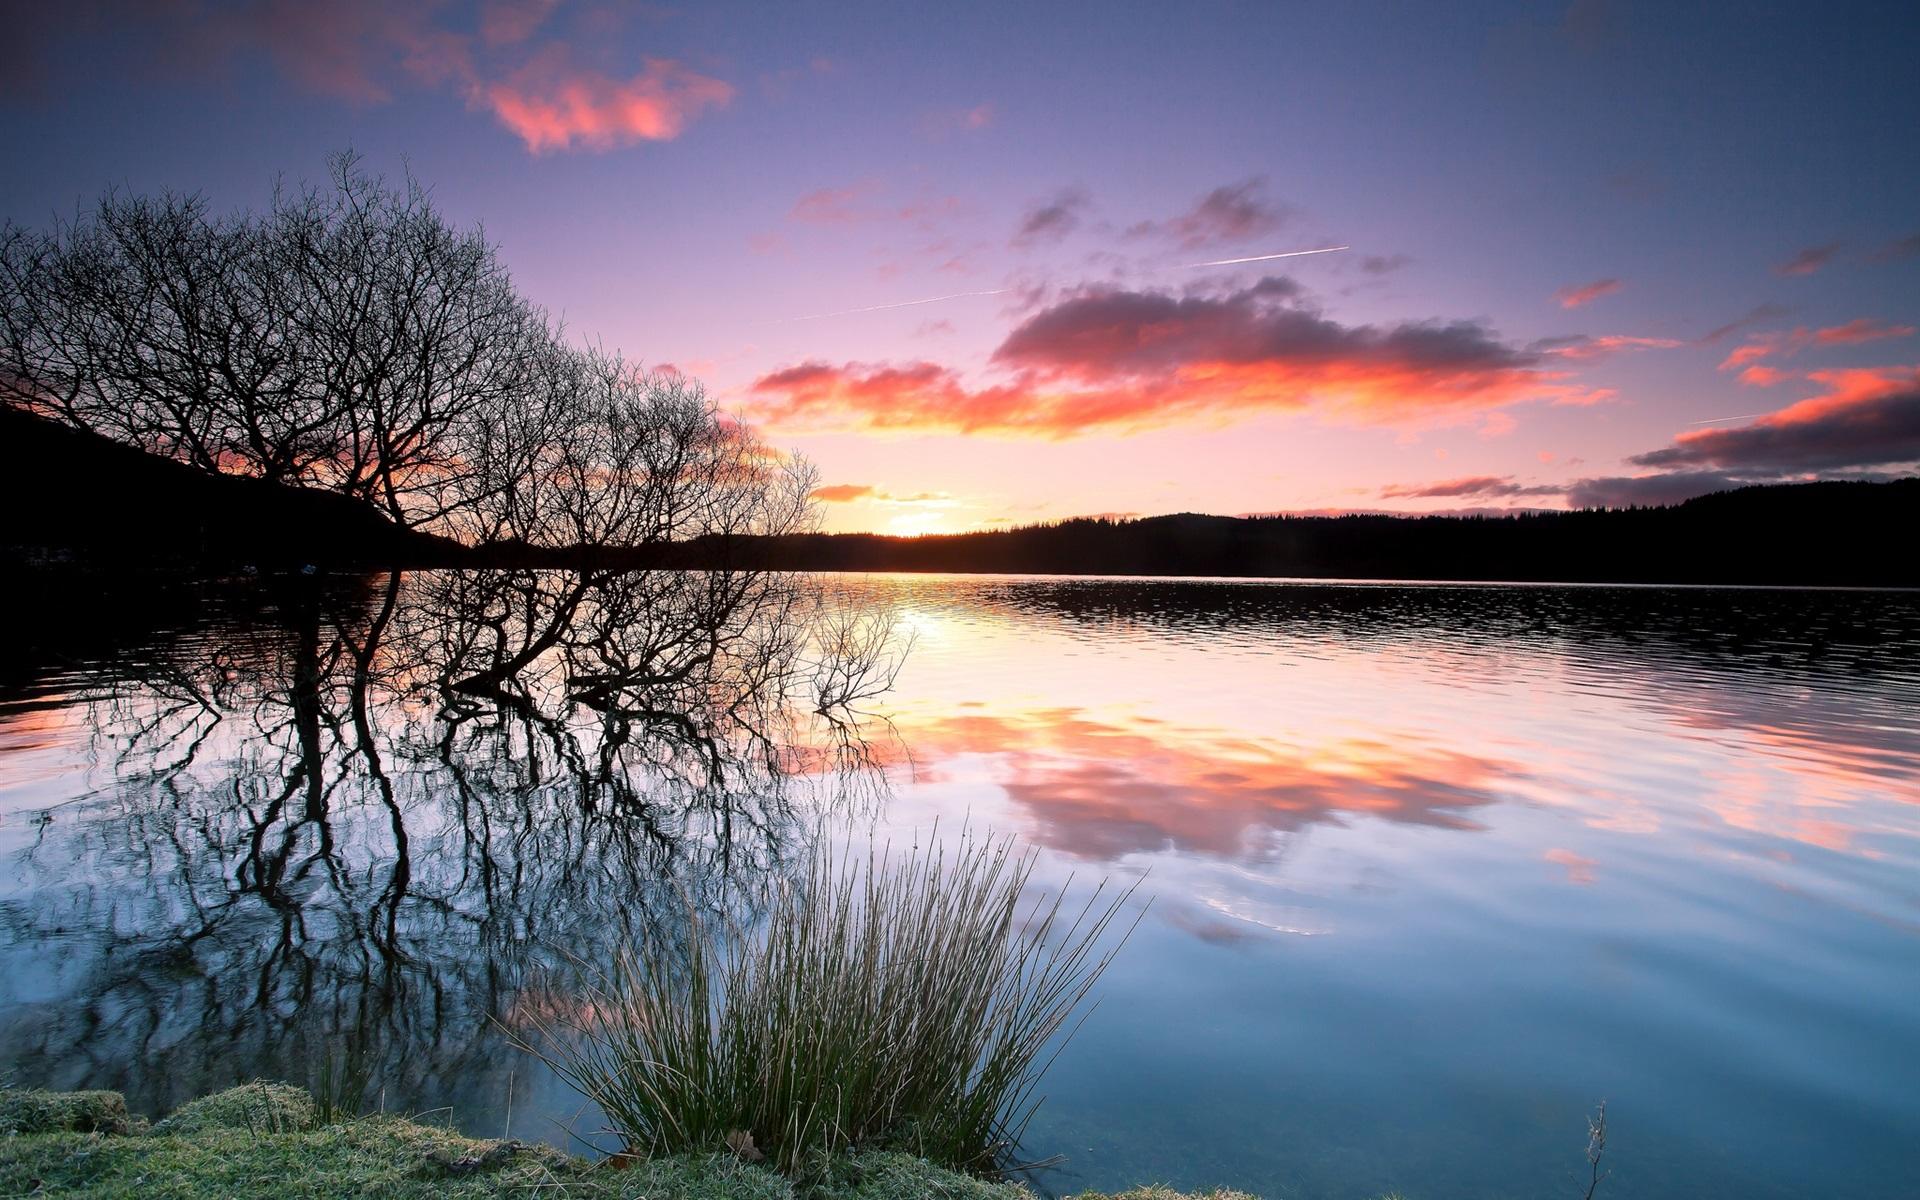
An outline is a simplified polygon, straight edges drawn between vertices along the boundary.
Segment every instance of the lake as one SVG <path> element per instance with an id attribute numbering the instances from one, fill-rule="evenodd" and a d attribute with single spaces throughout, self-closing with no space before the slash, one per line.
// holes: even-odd
<path id="1" fill-rule="evenodd" d="M 729 690 L 712 676 L 597 682 L 680 650 L 654 591 L 624 595 L 596 636 L 532 645 L 525 678 L 444 687 L 447 671 L 554 594 L 448 576 L 14 581 L 17 628 L 0 664 L 0 1070 L 21 1085 L 118 1088 L 147 1113 L 249 1077 L 344 1080 L 386 1110 L 432 1110 L 478 1136 L 592 1134 L 595 1116 L 497 1031 L 556 996 L 554 966 L 796 867 L 818 838 L 908 845 L 963 829 L 1015 832 L 1038 849 L 1041 887 L 1139 879 L 1151 906 L 1098 989 L 1099 1004 L 1050 1072 L 1024 1151 L 1065 1158 L 1034 1182 L 1055 1193 L 1156 1181 L 1295 1197 L 1579 1196 L 1590 1112 L 1607 1102 L 1609 1194 L 1640 1197 L 1912 1196 L 1920 1110 L 1920 594 L 1898 592 L 907 576 L 833 578 L 832 612 L 909 648 L 851 689 L 841 718 Z M 831 688 L 831 670 L 802 655 L 794 677 Z"/>

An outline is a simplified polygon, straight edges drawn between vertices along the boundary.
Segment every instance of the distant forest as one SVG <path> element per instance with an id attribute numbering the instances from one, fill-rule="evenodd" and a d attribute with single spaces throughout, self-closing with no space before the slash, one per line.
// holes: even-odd
<path id="1" fill-rule="evenodd" d="M 776 566 L 835 571 L 923 571 L 1509 581 L 1654 582 L 1920 586 L 1920 477 L 1887 482 L 1828 482 L 1756 486 L 1705 496 L 1671 507 L 1524 513 L 1507 516 L 1283 516 L 1233 517 L 1181 514 L 1131 520 L 1081 519 L 1003 531 L 909 538 L 856 534 L 804 534 L 777 538 L 767 551 Z"/>
<path id="2" fill-rule="evenodd" d="M 1384 515 L 1229 517 L 1182 514 L 1124 521 L 1080 519 L 1001 531 L 909 538 L 862 534 L 790 534 L 778 537 L 697 538 L 664 546 L 534 547 L 513 543 L 467 546 L 393 524 L 373 507 L 339 494 L 205 472 L 0 405 L 0 501 L 7 515 L 0 546 L 15 561 L 75 560 L 96 565 L 218 565 L 376 567 L 569 565 L 590 557 L 597 565 L 758 566 L 802 570 L 1395 579 L 1920 586 L 1920 479 L 1757 486 L 1706 496 L 1672 507 L 1476 516 L 1397 517 Z"/>

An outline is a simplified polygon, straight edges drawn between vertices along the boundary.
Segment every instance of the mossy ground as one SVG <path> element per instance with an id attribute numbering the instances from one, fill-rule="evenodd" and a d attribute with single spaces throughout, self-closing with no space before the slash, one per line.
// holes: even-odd
<path id="1" fill-rule="evenodd" d="M 33 1089 L 0 1089 L 0 1136 L 22 1133 L 85 1132 L 131 1134 L 145 1131 L 145 1120 L 130 1114 L 122 1096 L 110 1091 L 50 1092 Z"/>
<path id="2" fill-rule="evenodd" d="M 384 1115 L 323 1124 L 307 1094 L 283 1085 L 251 1083 L 188 1104 L 149 1130 L 115 1092 L 61 1093 L 0 1090 L 0 1196 L 92 1197 L 101 1200 L 208 1200 L 235 1197 L 390 1197 L 396 1200 L 543 1196 L 634 1200 L 1032 1200 L 1026 1188 L 958 1175 L 904 1154 L 860 1153 L 835 1160 L 815 1179 L 800 1186 L 768 1169 L 727 1153 L 652 1160 L 618 1169 L 572 1157 L 550 1147 L 470 1139 L 444 1129 Z M 1251 1200 L 1239 1193 L 1219 1192 L 1191 1198 L 1149 1187 L 1110 1200 Z M 1109 1200 L 1089 1192 L 1079 1200 Z"/>

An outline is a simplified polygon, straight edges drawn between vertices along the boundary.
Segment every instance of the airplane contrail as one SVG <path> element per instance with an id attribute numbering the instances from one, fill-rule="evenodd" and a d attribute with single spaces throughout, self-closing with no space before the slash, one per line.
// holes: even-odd
<path id="1" fill-rule="evenodd" d="M 1189 269 L 1194 268 L 1257 262 L 1300 256 L 1320 254 L 1351 249 L 1346 245 L 1297 251 L 1188 264 Z"/>
<path id="2" fill-rule="evenodd" d="M 1769 415 L 1765 413 L 1750 414 L 1698 421 L 1687 423 L 1691 425 L 1704 425 L 1752 419 Z"/>
<path id="3" fill-rule="evenodd" d="M 1009 288 L 981 291 L 973 291 L 849 309 L 784 319 L 774 323 L 789 323 L 819 319 L 935 303 L 954 299 L 1004 294 Z"/>

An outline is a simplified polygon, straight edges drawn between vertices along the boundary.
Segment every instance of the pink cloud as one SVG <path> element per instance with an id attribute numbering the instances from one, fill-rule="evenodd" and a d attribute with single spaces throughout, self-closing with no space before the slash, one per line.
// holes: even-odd
<path id="1" fill-rule="evenodd" d="M 1798 402 L 1743 426 L 1695 430 L 1680 434 L 1669 447 L 1631 458 L 1636 465 L 1660 468 L 1710 468 L 1733 472 L 1787 474 L 1825 470 L 1896 466 L 1920 462 L 1920 366 L 1875 370 L 1860 369 L 1814 372 L 1807 377 L 1829 388 L 1825 393 Z"/>
<path id="2" fill-rule="evenodd" d="M 918 432 L 934 431 L 1059 438 L 1189 424 L 1218 425 L 1263 414 L 1313 412 L 1328 419 L 1363 424 L 1425 425 L 1487 419 L 1492 410 L 1530 399 L 1583 403 L 1605 398 L 1562 382 L 1537 353 L 1502 342 L 1483 326 L 1470 322 L 1413 322 L 1388 327 L 1343 325 L 1297 303 L 1297 285 L 1272 276 L 1242 291 L 1216 296 L 1089 288 L 1033 314 L 1003 340 L 992 361 L 1013 377 L 1004 383 L 971 387 L 954 369 L 935 363 L 806 362 L 761 377 L 750 388 L 760 417 L 783 427 Z"/>
<path id="3" fill-rule="evenodd" d="M 1488 412 L 1482 420 L 1477 435 L 1484 439 L 1492 439 L 1506 436 L 1518 429 L 1518 420 L 1508 413 L 1503 411 Z"/>
<path id="4" fill-rule="evenodd" d="M 558 4 L 559 0 L 488 0 L 481 8 L 480 26 L 482 39 L 491 45 L 508 45 L 521 43 L 529 39 Z"/>
<path id="5" fill-rule="evenodd" d="M 1916 332 L 1915 326 L 1898 326 L 1868 318 L 1858 318 L 1843 325 L 1817 330 L 1813 336 L 1814 344 L 1823 346 L 1860 344 L 1878 340 L 1911 336 Z"/>
<path id="6" fill-rule="evenodd" d="M 1791 356 L 1809 347 L 1848 346 L 1911 336 L 1916 332 L 1916 326 L 1891 324 L 1870 318 L 1858 318 L 1841 325 L 1815 329 L 1803 326 L 1787 331 L 1750 335 L 1746 343 L 1732 350 L 1720 365 L 1719 370 L 1738 370 L 1774 356 Z"/>
<path id="7" fill-rule="evenodd" d="M 664 59 L 645 59 L 642 72 L 623 81 L 592 71 L 572 67 L 566 47 L 553 44 L 499 82 L 485 87 L 483 97 L 503 125 L 520 137 L 534 154 L 580 146 L 598 151 L 641 141 L 671 140 L 680 134 L 688 122 L 709 108 L 724 107 L 735 95 L 732 85 Z"/>
<path id="8" fill-rule="evenodd" d="M 803 195 L 797 199 L 788 214 L 788 220 L 810 224 L 849 224 L 865 219 L 870 215 L 862 203 L 877 189 L 873 183 L 863 182 L 840 187 L 821 188 Z"/>
<path id="9" fill-rule="evenodd" d="M 924 114 L 917 123 L 918 131 L 923 136 L 932 140 L 943 140 L 950 135 L 980 132 L 994 125 L 998 116 L 997 107 L 990 101 L 969 107 L 941 109 Z"/>
<path id="10" fill-rule="evenodd" d="M 902 223 L 932 238 L 949 222 L 966 210 L 966 204 L 959 197 L 925 191 L 904 200 L 882 196 L 883 188 L 879 182 L 867 180 L 839 186 L 823 187 L 799 196 L 787 214 L 788 222 L 821 226 L 846 226 Z M 952 244 L 943 238 L 924 247 L 927 253 L 949 252 Z"/>
<path id="11" fill-rule="evenodd" d="M 1590 361 L 1629 351 L 1648 349 L 1668 349 L 1680 347 L 1686 343 L 1676 339 L 1625 335 L 1580 335 L 1536 343 L 1535 348 L 1545 355 L 1575 361 Z"/>
<path id="12" fill-rule="evenodd" d="M 1617 278 L 1605 278 L 1581 285 L 1569 285 L 1558 290 L 1554 297 L 1563 308 L 1571 309 L 1583 306 L 1603 297 L 1620 291 L 1624 285 Z"/>
<path id="13" fill-rule="evenodd" d="M 1774 268 L 1776 274 L 1787 276 L 1801 276 L 1810 275 L 1822 269 L 1836 257 L 1842 248 L 1842 243 L 1834 242 L 1804 249 Z"/>
<path id="14" fill-rule="evenodd" d="M 1552 496 L 1561 494 L 1565 488 L 1553 485 L 1527 485 L 1519 483 L 1513 476 L 1470 476 L 1422 484 L 1398 484 L 1382 488 L 1379 494 L 1384 498 L 1506 498 L 1522 496 Z"/>
<path id="15" fill-rule="evenodd" d="M 486 0 L 473 23 L 463 22 L 438 0 L 239 0 L 225 5 L 126 5 L 126 19 L 151 45 L 150 58 L 173 70 L 204 78 L 237 61 L 264 58 L 302 89 L 364 105 L 389 101 L 400 84 L 453 89 L 475 110 L 490 111 L 534 152 L 579 147 L 599 149 L 676 137 L 697 115 L 730 102 L 734 87 L 667 59 L 644 59 L 641 72 L 625 79 L 573 65 L 568 44 L 554 40 L 532 54 L 526 48 L 557 5 L 557 0 Z M 575 34 L 606 38 L 592 29 L 604 20 L 589 12 L 573 23 Z"/>
<path id="16" fill-rule="evenodd" d="M 1546 862 L 1563 867 L 1567 873 L 1568 882 L 1578 885 L 1590 885 L 1596 880 L 1595 870 L 1598 864 L 1596 860 L 1582 856 L 1572 850 L 1563 848 L 1553 848 L 1546 851 L 1542 857 Z"/>
<path id="17" fill-rule="evenodd" d="M 1895 262 L 1920 256 L 1920 232 L 1888 242 L 1873 253 L 1872 261 L 1879 263 Z"/>
<path id="18" fill-rule="evenodd" d="M 1756 364 L 1741 371 L 1738 377 L 1740 382 L 1749 386 L 1770 387 L 1792 378 L 1791 373 Z"/>
<path id="19" fill-rule="evenodd" d="M 409 60 L 444 39 L 431 22 L 431 5 L 417 0 L 341 0 L 326 4 L 305 4 L 290 0 L 252 0 L 237 5 L 168 16 L 160 6 L 149 12 L 135 7 L 125 14 L 130 21 L 155 23 L 150 35 L 156 58 L 171 68 L 199 76 L 221 70 L 234 59 L 263 53 L 281 72 L 305 90 L 365 105 L 390 100 L 397 68 L 414 66 Z"/>
<path id="20" fill-rule="evenodd" d="M 1193 250 L 1212 244 L 1244 241 L 1279 229 L 1292 215 L 1292 208 L 1268 197 L 1266 179 L 1254 177 L 1233 184 L 1217 187 L 1198 199 L 1189 211 L 1165 221 L 1146 221 L 1135 224 L 1126 231 L 1129 237 L 1166 237 L 1176 242 L 1182 249 Z"/>
<path id="21" fill-rule="evenodd" d="M 747 241 L 750 250 L 757 255 L 785 254 L 790 248 L 790 243 L 785 234 L 776 231 L 749 235 Z"/>

